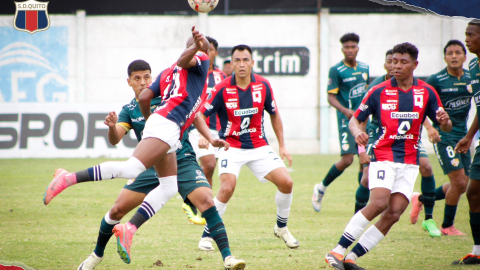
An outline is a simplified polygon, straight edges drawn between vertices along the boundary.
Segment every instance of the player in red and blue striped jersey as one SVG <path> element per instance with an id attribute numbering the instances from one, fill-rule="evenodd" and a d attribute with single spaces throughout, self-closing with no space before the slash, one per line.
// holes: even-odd
<path id="1" fill-rule="evenodd" d="M 379 243 L 398 220 L 407 207 L 412 196 L 415 181 L 419 172 L 419 142 L 422 126 L 427 116 L 445 132 L 449 132 L 453 127 L 448 115 L 443 108 L 441 101 L 435 90 L 429 85 L 413 76 L 413 72 L 417 66 L 418 49 L 413 45 L 406 42 L 393 47 L 393 58 L 394 78 L 380 84 L 369 91 L 350 121 L 349 127 L 358 145 L 367 145 L 369 136 L 360 129 L 360 123 L 367 121 L 369 115 L 375 115 L 381 130 L 379 139 L 374 143 L 374 153 L 377 161 L 370 163 L 369 174 L 369 188 L 371 192 L 371 199 L 368 205 L 352 217 L 336 247 L 326 255 L 325 260 L 331 266 L 337 269 L 364 269 L 356 265 L 356 260 L 372 249 Z M 349 254 L 344 257 L 346 250 L 359 236 L 360 238 Z M 368 224 L 381 213 L 380 219 L 363 233 Z"/>
<path id="2" fill-rule="evenodd" d="M 219 133 L 219 137 L 226 140 L 230 145 L 230 150 L 219 149 L 219 166 L 220 189 L 214 200 L 220 215 L 224 214 L 228 202 L 232 196 L 241 167 L 248 166 L 258 179 L 262 182 L 270 181 L 277 186 L 278 190 L 275 199 L 277 206 L 277 223 L 274 227 L 274 234 L 278 237 L 283 239 L 289 248 L 295 248 L 299 246 L 298 241 L 292 236 L 287 228 L 287 223 L 291 207 L 293 182 L 281 158 L 287 158 L 291 166 L 292 159 L 285 147 L 283 136 L 283 125 L 275 101 L 270 83 L 264 78 L 252 73 L 253 64 L 251 47 L 245 45 L 237 45 L 232 50 L 232 58 L 235 74 L 221 82 L 212 89 L 212 95 L 207 101 L 201 111 L 206 118 L 216 111 L 220 120 L 221 129 Z M 280 146 L 280 158 L 268 144 L 263 127 L 264 116 L 264 111 L 268 112 Z M 206 227 L 198 248 L 204 250 L 211 250 L 211 240 L 208 228 Z"/>

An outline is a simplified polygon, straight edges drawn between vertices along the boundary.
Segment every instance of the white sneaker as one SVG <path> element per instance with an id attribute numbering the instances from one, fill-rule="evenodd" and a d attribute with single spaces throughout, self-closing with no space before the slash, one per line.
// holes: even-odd
<path id="1" fill-rule="evenodd" d="M 319 183 L 314 186 L 314 189 L 312 199 L 312 205 L 314 209 L 316 212 L 320 212 L 321 208 L 321 202 L 324 195 L 324 192 L 320 191 L 318 188 Z"/>
<path id="2" fill-rule="evenodd" d="M 225 269 L 233 270 L 244 269 L 246 265 L 245 261 L 240 259 L 237 259 L 232 256 L 229 256 L 225 258 L 224 265 Z"/>
<path id="3" fill-rule="evenodd" d="M 213 238 L 209 237 L 204 237 L 200 239 L 198 246 L 199 250 L 204 251 L 213 251 L 215 250 L 212 245 L 213 241 L 214 242 Z"/>
<path id="4" fill-rule="evenodd" d="M 281 228 L 280 228 L 276 225 L 275 224 L 274 230 L 274 234 L 279 238 L 283 239 L 285 243 L 287 246 L 288 247 L 293 249 L 299 247 L 299 244 L 297 240 L 292 236 L 287 227 Z"/>
<path id="5" fill-rule="evenodd" d="M 93 251 L 92 254 L 84 261 L 81 264 L 78 268 L 77 270 L 93 270 L 103 259 L 103 257 L 98 257 Z"/>

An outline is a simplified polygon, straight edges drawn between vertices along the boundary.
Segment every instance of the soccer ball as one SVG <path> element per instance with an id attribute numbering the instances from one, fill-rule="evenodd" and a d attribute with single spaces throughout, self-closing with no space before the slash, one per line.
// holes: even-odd
<path id="1" fill-rule="evenodd" d="M 199 12 L 203 13 L 207 13 L 213 10 L 218 4 L 219 0 L 188 0 L 188 2 L 191 8 L 196 11 Z"/>

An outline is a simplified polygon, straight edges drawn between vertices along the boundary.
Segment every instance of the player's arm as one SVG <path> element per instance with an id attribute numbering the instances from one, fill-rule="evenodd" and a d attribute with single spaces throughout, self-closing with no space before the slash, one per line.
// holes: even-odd
<path id="1" fill-rule="evenodd" d="M 457 144 L 454 150 L 458 153 L 463 153 L 463 154 L 467 153 L 470 147 L 472 142 L 475 135 L 479 129 L 478 117 L 475 113 L 475 117 L 465 137 L 460 140 Z"/>
<path id="2" fill-rule="evenodd" d="M 351 119 L 354 113 L 352 110 L 346 108 L 340 104 L 336 97 L 336 94 L 330 94 L 329 92 L 328 96 L 328 100 L 329 104 L 335 108 L 347 117 L 347 119 Z"/>
<path id="3" fill-rule="evenodd" d="M 379 91 L 370 90 L 366 94 L 362 102 L 353 116 L 349 122 L 349 129 L 351 133 L 355 138 L 355 142 L 359 145 L 367 146 L 369 137 L 364 130 L 362 130 L 361 126 L 363 122 L 367 122 L 369 115 L 376 113 L 376 108 L 375 104 L 379 102 Z"/>
<path id="4" fill-rule="evenodd" d="M 189 47 L 182 53 L 180 57 L 177 61 L 177 65 L 182 68 L 188 69 L 197 65 L 197 61 L 194 57 L 195 55 L 198 51 L 202 51 L 206 53 L 208 50 L 208 41 L 199 31 L 195 30 L 195 26 L 193 26 L 192 29 L 192 36 L 194 40 L 194 45 L 193 45 Z"/>
<path id="5" fill-rule="evenodd" d="M 205 119 L 206 117 L 200 112 L 198 112 L 193 122 L 193 124 L 198 131 L 212 146 L 217 147 L 224 147 L 226 151 L 229 147 L 229 143 L 221 139 L 214 139 L 211 134 L 210 130 L 206 124 Z"/>
<path id="6" fill-rule="evenodd" d="M 147 120 L 151 114 L 150 105 L 151 107 L 151 102 L 154 97 L 154 92 L 149 88 L 145 88 L 147 89 L 143 90 L 138 99 L 138 101 L 142 115 L 144 116 L 145 120 Z"/>
<path id="7" fill-rule="evenodd" d="M 113 145 L 115 145 L 119 143 L 122 139 L 126 133 L 126 129 L 124 127 L 117 125 L 116 124 L 118 120 L 118 118 L 115 112 L 113 111 L 106 116 L 104 123 L 106 125 L 109 127 L 108 132 L 108 136 L 109 142 Z"/>
<path id="8" fill-rule="evenodd" d="M 275 114 L 270 114 L 271 123 L 276 136 L 279 144 L 279 150 L 280 156 L 284 161 L 286 157 L 289 163 L 289 167 L 291 167 L 292 163 L 292 158 L 287 149 L 286 148 L 284 140 L 283 123 L 281 119 L 281 117 L 278 111 L 277 110 Z"/>
<path id="9" fill-rule="evenodd" d="M 349 122 L 349 127 L 350 131 L 355 138 L 355 142 L 359 145 L 361 145 L 366 146 L 368 143 L 369 136 L 361 129 L 361 124 L 362 124 L 356 117 L 352 117 Z"/>
<path id="10" fill-rule="evenodd" d="M 426 129 L 428 134 L 429 140 L 429 141 L 433 143 L 440 142 L 441 140 L 440 135 L 439 137 L 439 132 L 433 127 L 428 119 L 425 119 L 423 125 Z"/>

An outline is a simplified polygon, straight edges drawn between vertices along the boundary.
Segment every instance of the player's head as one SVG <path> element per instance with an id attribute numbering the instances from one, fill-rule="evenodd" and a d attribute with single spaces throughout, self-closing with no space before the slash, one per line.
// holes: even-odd
<path id="1" fill-rule="evenodd" d="M 227 76 L 231 76 L 233 72 L 233 67 L 230 59 L 228 59 L 223 62 L 223 70 L 222 70 Z"/>
<path id="2" fill-rule="evenodd" d="M 210 61 L 210 65 L 214 65 L 215 63 L 215 59 L 218 54 L 218 43 L 214 38 L 207 36 L 206 38 L 210 44 L 209 51 L 208 56 L 209 54 Z"/>
<path id="3" fill-rule="evenodd" d="M 203 43 L 202 48 L 199 49 L 199 51 L 201 51 L 205 53 L 209 54 L 210 44 L 207 38 L 203 37 Z M 192 36 L 190 36 L 187 40 L 186 44 L 186 48 L 188 48 L 192 46 L 195 46 L 195 42 Z"/>
<path id="4" fill-rule="evenodd" d="M 237 76 L 240 78 L 247 78 L 251 76 L 251 72 L 254 62 L 252 59 L 252 49 L 247 45 L 240 44 L 232 48 L 231 53 L 232 63 L 235 74 Z"/>
<path id="5" fill-rule="evenodd" d="M 356 58 L 359 49 L 358 45 L 360 39 L 358 35 L 354 33 L 347 33 L 340 38 L 340 42 L 342 43 L 342 53 L 344 54 L 345 60 L 350 61 L 354 61 Z"/>
<path id="6" fill-rule="evenodd" d="M 129 86 L 134 90 L 137 100 L 142 91 L 146 88 L 152 83 L 151 72 L 151 67 L 146 61 L 142 60 L 135 60 L 129 64 L 127 71 L 128 71 L 128 77 L 127 81 Z"/>
<path id="7" fill-rule="evenodd" d="M 457 40 L 449 40 L 444 48 L 444 59 L 447 64 L 448 67 L 454 69 L 462 68 L 463 64 L 466 60 L 466 51 L 465 47 L 461 41 Z"/>
<path id="8" fill-rule="evenodd" d="M 404 80 L 409 78 L 413 76 L 413 72 L 419 64 L 417 60 L 418 56 L 418 50 L 413 44 L 407 43 L 397 44 L 393 49 L 393 67 L 394 75 L 397 80 Z"/>
<path id="9" fill-rule="evenodd" d="M 394 76 L 393 71 L 393 51 L 394 50 L 390 49 L 386 52 L 385 62 L 384 64 L 384 68 L 389 76 Z"/>
<path id="10" fill-rule="evenodd" d="M 465 33 L 466 37 L 465 42 L 467 47 L 470 52 L 475 54 L 480 57 L 480 20 L 476 19 L 469 22 Z"/>

